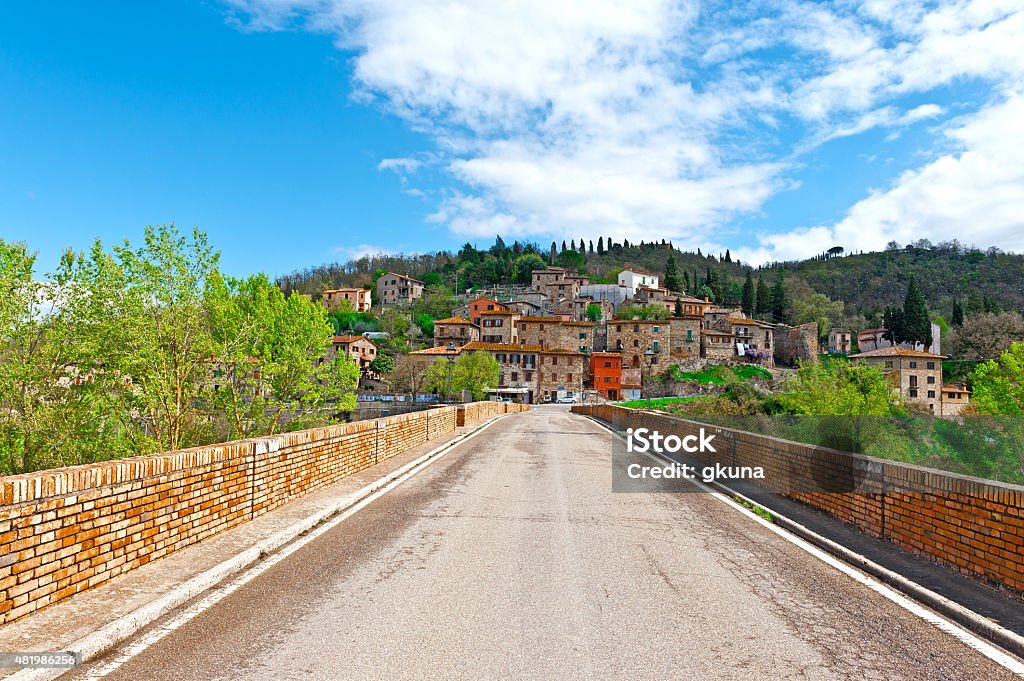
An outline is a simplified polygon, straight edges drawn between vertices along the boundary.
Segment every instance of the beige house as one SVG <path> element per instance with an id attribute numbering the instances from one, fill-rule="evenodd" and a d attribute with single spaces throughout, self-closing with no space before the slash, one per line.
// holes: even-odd
<path id="1" fill-rule="evenodd" d="M 406 305 L 421 297 L 424 289 L 424 283 L 405 275 L 389 272 L 378 278 L 376 288 L 378 301 L 383 305 Z"/>
<path id="2" fill-rule="evenodd" d="M 891 377 L 895 388 L 908 403 L 926 407 L 928 411 L 938 416 L 943 415 L 942 402 L 942 361 L 946 356 L 895 346 L 882 348 L 850 355 L 851 358 L 861 360 L 870 366 L 878 367 Z"/>
<path id="3" fill-rule="evenodd" d="M 375 359 L 378 353 L 378 346 L 371 340 L 363 336 L 355 335 L 333 336 L 332 343 L 333 357 L 342 355 L 355 361 L 364 374 L 368 372 L 370 363 Z"/>
<path id="4" fill-rule="evenodd" d="M 480 340 L 481 333 L 480 328 L 469 321 L 460 317 L 452 317 L 434 321 L 434 347 L 445 347 L 450 343 L 459 348 L 468 343 Z"/>
<path id="5" fill-rule="evenodd" d="M 520 318 L 519 310 L 499 310 L 485 310 L 480 312 L 480 320 L 481 342 L 488 343 L 518 343 L 517 323 Z"/>
<path id="6" fill-rule="evenodd" d="M 828 350 L 832 353 L 836 353 L 849 354 L 852 350 L 852 332 L 848 329 L 836 328 L 832 328 L 829 333 L 828 340 Z"/>
<path id="7" fill-rule="evenodd" d="M 700 356 L 701 346 L 702 317 L 695 315 L 687 315 L 682 317 L 672 317 L 668 321 L 670 328 L 670 353 L 673 358 L 691 358 Z"/>
<path id="8" fill-rule="evenodd" d="M 730 333 L 732 338 L 733 355 L 755 361 L 770 366 L 774 365 L 773 351 L 774 341 L 774 327 L 769 324 L 741 316 L 737 317 L 730 316 L 719 319 L 711 325 L 709 330 Z"/>
<path id="9" fill-rule="evenodd" d="M 329 312 L 340 308 L 344 301 L 348 301 L 355 312 L 365 312 L 370 310 L 372 306 L 371 293 L 370 289 L 356 288 L 341 288 L 322 291 L 321 303 Z"/>
<path id="10" fill-rule="evenodd" d="M 717 359 L 724 360 L 737 358 L 738 355 L 733 335 L 731 331 L 722 331 L 714 329 L 706 329 L 701 332 L 701 352 L 702 356 L 708 359 Z"/>
<path id="11" fill-rule="evenodd" d="M 504 397 L 508 397 L 516 402 L 533 403 L 537 401 L 538 389 L 538 354 L 541 348 L 508 343 L 473 342 L 462 347 L 462 351 L 469 352 L 481 351 L 490 354 L 498 362 L 501 372 L 497 388 L 494 392 Z"/>
<path id="12" fill-rule="evenodd" d="M 589 371 L 589 360 L 585 353 L 569 350 L 547 349 L 539 352 L 538 401 L 547 396 L 552 402 L 560 397 L 570 394 L 579 398 L 583 392 L 585 380 Z"/>
<path id="13" fill-rule="evenodd" d="M 941 415 L 944 417 L 951 417 L 960 415 L 969 402 L 970 392 L 964 385 L 944 385 L 942 388 L 942 396 Z"/>

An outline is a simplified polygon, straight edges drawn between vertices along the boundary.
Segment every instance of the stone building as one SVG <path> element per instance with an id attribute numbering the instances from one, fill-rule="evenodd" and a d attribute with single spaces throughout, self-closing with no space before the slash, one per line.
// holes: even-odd
<path id="1" fill-rule="evenodd" d="M 964 408 L 969 404 L 970 392 L 965 385 L 944 385 L 942 388 L 942 394 L 941 415 L 944 417 L 951 417 L 960 416 Z"/>
<path id="2" fill-rule="evenodd" d="M 794 367 L 798 361 L 816 361 L 818 354 L 818 328 L 816 323 L 812 322 L 797 327 L 793 327 L 783 324 L 773 325 L 774 353 L 774 359 L 775 363 Z"/>
<path id="3" fill-rule="evenodd" d="M 908 403 L 920 406 L 937 416 L 942 416 L 942 361 L 945 356 L 927 352 L 894 346 L 882 348 L 850 355 L 851 359 L 860 360 L 871 366 L 876 366 L 892 378 L 894 387 Z"/>
<path id="4" fill-rule="evenodd" d="M 481 341 L 487 343 L 518 343 L 517 324 L 520 317 L 518 310 L 485 310 L 480 313 L 481 322 L 480 326 L 481 332 Z"/>
<path id="5" fill-rule="evenodd" d="M 353 360 L 357 363 L 362 373 L 366 374 L 369 370 L 369 365 L 376 357 L 378 353 L 378 346 L 372 340 L 360 335 L 342 335 L 333 337 L 331 350 L 327 357 L 331 360 L 337 356 L 341 355 Z"/>
<path id="6" fill-rule="evenodd" d="M 323 290 L 321 297 L 321 303 L 329 312 L 338 309 L 347 300 L 355 312 L 365 312 L 370 310 L 372 306 L 371 297 L 371 291 L 367 289 L 357 288 L 340 288 L 336 289 Z"/>
<path id="7" fill-rule="evenodd" d="M 462 350 L 466 352 L 484 351 L 496 359 L 501 370 L 499 382 L 495 392 L 516 402 L 533 403 L 537 401 L 538 391 L 539 348 L 535 346 L 526 346 L 518 344 L 475 342 L 463 346 Z"/>
<path id="8" fill-rule="evenodd" d="M 701 356 L 701 340 L 702 320 L 700 316 L 694 315 L 688 315 L 681 317 L 673 317 L 668 320 L 670 331 L 670 353 L 671 357 L 690 358 Z"/>
<path id="9" fill-rule="evenodd" d="M 721 360 L 737 359 L 738 355 L 733 335 L 731 331 L 723 331 L 715 329 L 706 329 L 701 332 L 701 352 L 702 356 L 708 359 Z"/>
<path id="10" fill-rule="evenodd" d="M 424 289 L 424 283 L 405 275 L 389 272 L 380 276 L 377 281 L 377 300 L 383 305 L 406 305 L 421 297 Z"/>
<path id="11" fill-rule="evenodd" d="M 710 325 L 710 330 L 731 333 L 734 356 L 744 357 L 770 366 L 774 366 L 774 330 L 772 325 L 744 317 L 724 317 Z"/>
<path id="12" fill-rule="evenodd" d="M 545 349 L 556 349 L 588 352 L 593 349 L 594 325 L 588 322 L 566 322 L 554 317 L 521 317 L 517 323 L 517 331 L 520 343 L 525 344 L 536 345 Z"/>
<path id="13" fill-rule="evenodd" d="M 623 366 L 634 368 L 641 367 L 646 371 L 656 373 L 668 367 L 671 344 L 671 321 L 667 320 L 614 320 L 607 325 L 607 350 L 611 352 L 621 352 L 623 356 Z"/>
<path id="14" fill-rule="evenodd" d="M 451 343 L 456 347 L 460 347 L 468 343 L 480 340 L 481 332 L 480 327 L 461 317 L 452 317 L 434 321 L 434 347 L 443 347 Z"/>
<path id="15" fill-rule="evenodd" d="M 569 350 L 547 349 L 538 352 L 539 362 L 538 385 L 538 399 L 542 399 L 546 396 L 552 401 L 570 394 L 578 398 L 582 396 L 584 383 L 589 368 L 586 354 Z"/>
<path id="16" fill-rule="evenodd" d="M 549 266 L 542 270 L 532 270 L 531 287 L 535 290 L 544 294 L 553 302 L 557 300 L 578 298 L 580 294 L 580 287 L 587 278 L 576 275 L 561 267 Z"/>

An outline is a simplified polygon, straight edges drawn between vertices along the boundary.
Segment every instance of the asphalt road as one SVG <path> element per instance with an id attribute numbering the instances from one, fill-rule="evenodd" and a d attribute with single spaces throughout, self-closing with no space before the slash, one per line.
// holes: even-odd
<path id="1" fill-rule="evenodd" d="M 683 679 L 1008 679 L 1016 677 L 963 644 L 811 556 L 725 504 L 704 494 L 611 494 L 611 435 L 590 421 L 553 405 L 504 419 L 116 669 L 108 679 L 432 679 L 453 678 L 564 679 L 568 678 Z"/>

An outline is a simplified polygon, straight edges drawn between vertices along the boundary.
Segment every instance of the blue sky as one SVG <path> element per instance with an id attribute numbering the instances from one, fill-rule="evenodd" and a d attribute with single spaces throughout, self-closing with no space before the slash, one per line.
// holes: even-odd
<path id="1" fill-rule="evenodd" d="M 50 268 L 63 247 L 138 238 L 145 224 L 167 222 L 206 229 L 233 274 L 261 270 L 274 274 L 370 251 L 427 251 L 493 241 L 494 235 L 541 242 L 579 237 L 671 238 L 680 247 L 731 251 L 752 262 L 810 256 L 833 245 L 865 251 L 923 238 L 1024 251 L 1024 153 L 1024 6 L 1017 2 L 714 3 L 521 0 L 514 8 L 483 0 L 408 3 L 396 0 L 207 0 L 203 2 L 3 3 L 0 19 L 0 238 L 28 241 Z"/>

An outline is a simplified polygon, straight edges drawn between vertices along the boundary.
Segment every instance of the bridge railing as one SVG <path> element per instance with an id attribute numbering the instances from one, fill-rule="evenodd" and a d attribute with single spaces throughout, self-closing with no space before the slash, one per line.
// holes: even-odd
<path id="1" fill-rule="evenodd" d="M 10 622 L 233 527 L 395 455 L 491 416 L 529 409 L 524 405 L 488 402 L 459 405 L 260 438 L 0 478 L 0 624 Z"/>
<path id="2" fill-rule="evenodd" d="M 626 429 L 643 427 L 678 436 L 695 435 L 702 429 L 724 435 L 720 439 L 731 443 L 715 452 L 698 452 L 691 455 L 709 465 L 764 467 L 766 479 L 755 481 L 771 491 L 798 500 L 853 525 L 867 534 L 890 541 L 902 548 L 994 586 L 1003 587 L 1019 598 L 1024 597 L 1024 487 L 992 481 L 726 428 L 691 421 L 667 415 L 609 405 L 573 406 L 573 412 L 592 416 Z"/>

